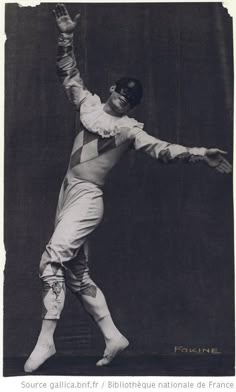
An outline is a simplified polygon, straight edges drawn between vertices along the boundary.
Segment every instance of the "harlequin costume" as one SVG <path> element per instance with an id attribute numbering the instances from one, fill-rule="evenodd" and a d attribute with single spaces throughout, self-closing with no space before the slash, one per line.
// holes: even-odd
<path id="1" fill-rule="evenodd" d="M 103 213 L 103 186 L 107 175 L 112 168 L 130 148 L 142 151 L 163 162 L 167 162 L 180 159 L 194 162 L 203 159 L 206 148 L 189 148 L 160 140 L 150 135 L 143 130 L 144 125 L 136 120 L 125 115 L 121 117 L 115 117 L 105 112 L 104 107 L 99 97 L 88 91 L 84 86 L 75 60 L 73 48 L 73 34 L 67 34 L 61 33 L 59 37 L 57 60 L 57 69 L 59 77 L 71 102 L 80 114 L 81 123 L 73 147 L 67 172 L 61 187 L 57 209 L 54 232 L 42 256 L 40 264 L 40 276 L 43 286 L 43 311 L 42 318 L 47 319 L 59 319 L 64 304 L 65 294 L 65 284 L 76 295 L 83 297 L 86 309 L 93 317 L 96 322 L 107 315 L 108 309 L 99 306 L 99 299 L 97 295 L 97 287 L 90 276 L 88 264 L 88 237 L 98 225 L 102 219 Z"/>

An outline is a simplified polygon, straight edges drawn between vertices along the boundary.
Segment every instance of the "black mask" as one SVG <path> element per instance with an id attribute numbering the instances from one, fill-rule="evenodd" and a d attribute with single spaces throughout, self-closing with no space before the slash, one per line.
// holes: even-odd
<path id="1" fill-rule="evenodd" d="M 126 77 L 128 78 L 123 78 L 117 81 L 115 91 L 124 96 L 130 104 L 131 106 L 135 106 L 139 104 L 141 100 L 143 93 L 143 91 L 141 83 L 136 79 L 130 78 Z"/>

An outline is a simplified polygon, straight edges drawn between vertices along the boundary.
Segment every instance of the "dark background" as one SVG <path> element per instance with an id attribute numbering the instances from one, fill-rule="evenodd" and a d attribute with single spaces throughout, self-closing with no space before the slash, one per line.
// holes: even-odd
<path id="1" fill-rule="evenodd" d="M 175 345 L 217 347 L 222 353 L 231 354 L 234 349 L 234 296 L 232 175 L 222 175 L 203 164 L 162 164 L 140 153 L 130 152 L 113 171 L 105 187 L 105 214 L 103 222 L 93 236 L 91 264 L 93 278 L 104 291 L 115 321 L 131 342 L 129 353 L 173 353 Z M 87 86 L 105 100 L 110 86 L 119 76 L 132 75 L 141 79 L 145 90 L 143 103 L 131 114 L 145 124 L 145 130 L 161 139 L 189 146 L 219 147 L 228 151 L 228 158 L 232 163 L 233 128 L 232 124 L 233 96 L 232 21 L 220 3 L 105 4 L 68 4 L 68 10 L 73 15 L 81 11 L 80 27 L 75 34 L 75 42 L 81 71 Z M 54 217 L 60 184 L 66 170 L 75 132 L 75 114 L 60 85 L 55 72 L 57 32 L 52 13 L 53 4 L 42 4 L 36 7 L 19 7 L 15 4 L 6 4 L 6 35 L 5 168 L 5 245 L 7 257 L 5 271 L 4 343 L 6 356 L 24 356 L 30 353 L 35 343 L 41 324 L 41 286 L 38 277 L 38 264 L 44 248 L 52 233 Z M 100 334 L 69 291 L 66 306 L 56 334 L 57 349 L 60 354 L 78 354 L 101 353 L 103 343 Z"/>

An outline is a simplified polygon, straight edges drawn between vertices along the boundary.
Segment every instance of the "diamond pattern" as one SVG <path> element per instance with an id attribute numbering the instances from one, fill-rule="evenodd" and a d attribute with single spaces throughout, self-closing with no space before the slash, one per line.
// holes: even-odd
<path id="1" fill-rule="evenodd" d="M 77 165 L 85 162 L 95 158 L 109 150 L 110 150 L 116 147 L 116 137 L 105 138 L 105 139 L 98 135 L 88 131 L 83 127 L 77 136 L 73 149 L 70 162 L 70 169 Z"/>

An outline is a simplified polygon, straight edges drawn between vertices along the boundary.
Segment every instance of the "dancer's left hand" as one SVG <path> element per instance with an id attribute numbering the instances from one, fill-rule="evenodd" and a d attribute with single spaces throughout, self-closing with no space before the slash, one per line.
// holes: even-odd
<path id="1" fill-rule="evenodd" d="M 228 152 L 215 148 L 211 148 L 210 150 L 209 148 L 205 154 L 204 158 L 206 162 L 210 167 L 214 168 L 221 173 L 227 173 L 227 174 L 232 172 L 232 166 L 229 162 L 229 161 L 224 158 L 224 155 L 228 154 L 226 153 Z"/>

